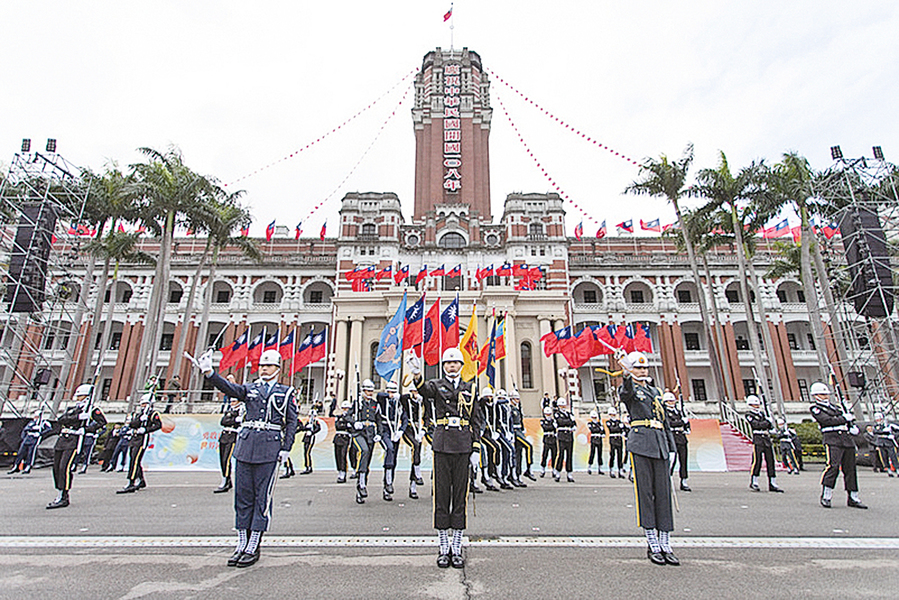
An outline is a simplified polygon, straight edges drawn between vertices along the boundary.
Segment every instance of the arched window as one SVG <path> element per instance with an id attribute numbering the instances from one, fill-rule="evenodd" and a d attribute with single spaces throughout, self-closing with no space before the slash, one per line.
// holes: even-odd
<path id="1" fill-rule="evenodd" d="M 377 355 L 379 343 L 377 342 L 372 342 L 370 349 L 370 363 L 369 367 L 370 371 L 370 378 L 374 384 L 376 388 L 380 388 L 380 376 L 376 370 L 375 359 Z"/>
<path id="2" fill-rule="evenodd" d="M 521 374 L 521 383 L 523 389 L 530 389 L 534 388 L 534 386 L 532 352 L 531 344 L 528 342 L 523 342 L 520 346 Z"/>
<path id="3" fill-rule="evenodd" d="M 361 233 L 364 235 L 372 235 L 372 236 L 376 234 L 376 225 L 372 223 L 364 223 L 362 226 Z"/>
<path id="4" fill-rule="evenodd" d="M 454 232 L 450 232 L 442 236 L 438 245 L 443 248 L 465 248 L 465 238 L 461 234 Z"/>
<path id="5" fill-rule="evenodd" d="M 542 223 L 530 223 L 528 227 L 528 232 L 530 236 L 536 236 L 538 237 L 544 235 L 544 227 Z"/>

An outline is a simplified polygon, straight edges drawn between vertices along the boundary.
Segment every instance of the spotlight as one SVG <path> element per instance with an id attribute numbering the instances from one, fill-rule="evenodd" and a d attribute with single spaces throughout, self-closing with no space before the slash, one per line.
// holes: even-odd
<path id="1" fill-rule="evenodd" d="M 48 139 L 47 142 L 46 147 L 46 151 L 49 153 L 54 153 L 56 152 L 57 144 L 57 140 L 55 139 Z"/>
<path id="2" fill-rule="evenodd" d="M 31 143 L 31 139 L 23 139 L 22 142 L 21 148 L 21 152 L 26 153 L 30 152 Z"/>
<path id="3" fill-rule="evenodd" d="M 833 160 L 839 160 L 843 158 L 843 155 L 841 149 L 839 145 L 835 146 L 831 146 L 831 155 Z"/>
<path id="4" fill-rule="evenodd" d="M 884 160 L 884 156 L 883 154 L 882 147 L 880 146 L 875 146 L 871 149 L 873 149 L 875 159 L 882 160 Z"/>

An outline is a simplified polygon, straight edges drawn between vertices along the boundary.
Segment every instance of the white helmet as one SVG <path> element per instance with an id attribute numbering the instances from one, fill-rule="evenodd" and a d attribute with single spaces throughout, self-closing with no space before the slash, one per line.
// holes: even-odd
<path id="1" fill-rule="evenodd" d="M 754 395 L 748 395 L 746 398 L 746 402 L 748 406 L 761 406 L 761 402 L 758 396 Z"/>
<path id="2" fill-rule="evenodd" d="M 502 388 L 496 389 L 495 396 L 498 402 L 502 402 L 507 401 L 509 397 L 508 393 Z"/>
<path id="3" fill-rule="evenodd" d="M 388 381 L 386 385 L 386 390 L 389 392 L 397 392 L 398 390 L 398 384 L 394 381 Z"/>
<path id="4" fill-rule="evenodd" d="M 556 405 L 562 407 L 567 406 L 567 398 L 566 398 L 562 396 L 558 396 L 556 400 Z"/>
<path id="5" fill-rule="evenodd" d="M 593 419 L 597 419 L 599 418 L 598 411 L 596 410 L 592 410 L 590 414 L 590 418 Z"/>
<path id="6" fill-rule="evenodd" d="M 553 413 L 553 411 L 551 407 L 548 406 L 543 409 L 544 416 L 545 415 L 552 415 Z"/>
<path id="7" fill-rule="evenodd" d="M 361 389 L 365 391 L 373 391 L 375 388 L 374 384 L 371 379 L 367 379 L 363 381 L 361 385 Z"/>
<path id="8" fill-rule="evenodd" d="M 509 392 L 509 395 L 510 399 L 520 399 L 520 394 L 518 390 L 514 389 Z"/>
<path id="9" fill-rule="evenodd" d="M 648 368 L 649 366 L 648 360 L 643 352 L 636 351 L 628 354 L 626 358 L 627 362 L 631 365 L 631 368 Z"/>
<path id="10" fill-rule="evenodd" d="M 444 351 L 442 358 L 442 362 L 455 362 L 464 363 L 464 359 L 461 351 L 457 348 L 449 348 Z"/>
<path id="11" fill-rule="evenodd" d="M 149 393 L 145 393 L 140 396 L 139 404 L 143 405 L 146 404 L 152 404 L 153 400 L 153 394 Z"/>
<path id="12" fill-rule="evenodd" d="M 481 398 L 493 398 L 494 394 L 494 392 L 492 388 L 488 386 L 482 390 L 480 394 Z"/>
<path id="13" fill-rule="evenodd" d="M 259 361 L 259 366 L 273 365 L 280 368 L 281 364 L 281 356 L 278 351 L 273 349 L 269 349 L 264 351 L 261 355 Z"/>
<path id="14" fill-rule="evenodd" d="M 810 389 L 810 395 L 814 396 L 820 395 L 829 396 L 831 392 L 830 388 L 826 384 L 822 382 L 814 382 Z"/>
<path id="15" fill-rule="evenodd" d="M 884 420 L 884 416 L 883 413 L 880 412 L 876 412 L 874 415 L 874 420 L 878 422 Z"/>
<path id="16" fill-rule="evenodd" d="M 618 414 L 618 410 L 615 406 L 611 406 L 608 411 L 609 416 L 617 416 Z"/>
<path id="17" fill-rule="evenodd" d="M 94 387 L 90 384 L 82 384 L 77 387 L 74 393 L 74 397 L 90 396 Z"/>
<path id="18" fill-rule="evenodd" d="M 674 393 L 669 391 L 667 391 L 663 394 L 662 398 L 663 402 L 668 403 L 673 403 L 677 401 L 677 399 Z"/>
<path id="19" fill-rule="evenodd" d="M 342 401 L 340 405 L 340 408 L 345 409 L 349 409 L 353 406 L 349 399 L 345 399 L 347 400 Z"/>

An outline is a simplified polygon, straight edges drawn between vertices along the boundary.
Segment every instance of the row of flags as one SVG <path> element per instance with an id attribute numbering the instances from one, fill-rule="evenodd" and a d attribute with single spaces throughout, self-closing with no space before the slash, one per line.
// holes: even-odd
<path id="1" fill-rule="evenodd" d="M 273 220 L 266 228 L 266 241 L 268 242 L 272 241 L 275 232 L 276 220 Z M 295 239 L 299 240 L 303 231 L 301 220 L 295 227 L 294 231 Z M 326 236 L 327 220 L 322 225 L 319 236 L 321 241 L 324 241 Z M 241 235 L 246 238 L 249 234 L 249 226 L 241 228 Z"/>
<path id="2" fill-rule="evenodd" d="M 801 239 L 801 226 L 790 227 L 788 219 L 784 219 L 772 227 L 763 229 L 760 232 L 764 239 L 772 239 L 789 236 L 791 236 L 796 244 L 800 243 Z M 840 234 L 838 223 L 832 222 L 821 225 L 812 220 L 812 227 L 816 234 L 823 234 L 828 240 L 832 239 L 835 235 Z"/>
<path id="3" fill-rule="evenodd" d="M 659 218 L 649 221 L 639 220 L 640 229 L 644 231 L 649 231 L 661 233 L 675 227 L 675 223 L 661 225 Z M 619 223 L 615 227 L 619 234 L 626 233 L 634 234 L 634 227 L 633 220 L 630 219 Z M 606 220 L 603 220 L 595 235 L 596 239 L 603 239 L 607 234 Z M 574 233 L 576 240 L 581 241 L 584 235 L 583 220 L 575 226 Z"/>
<path id="4" fill-rule="evenodd" d="M 790 227 L 788 219 L 784 219 L 772 227 L 761 229 L 758 233 L 765 239 L 772 239 L 791 235 L 797 244 L 801 241 L 801 226 Z M 640 230 L 661 233 L 677 227 L 677 223 L 661 224 L 660 219 L 657 218 L 649 221 L 639 220 Z M 821 233 L 829 240 L 840 233 L 838 224 L 834 222 L 823 225 L 812 223 L 816 233 Z M 619 234 L 625 233 L 633 234 L 635 230 L 633 219 L 620 222 L 615 226 Z M 575 226 L 574 233 L 576 240 L 581 241 L 584 235 L 583 220 Z M 604 220 L 595 234 L 597 239 L 604 238 L 607 234 L 606 222 Z"/>
<path id="5" fill-rule="evenodd" d="M 540 340 L 544 345 L 544 353 L 548 357 L 554 354 L 562 354 L 572 368 L 578 368 L 595 356 L 612 354 L 616 348 L 620 348 L 629 353 L 635 351 L 652 353 L 652 346 L 649 325 L 636 322 L 626 325 L 614 325 L 616 324 L 587 326 L 574 335 L 570 326 L 546 334 Z"/>
<path id="6" fill-rule="evenodd" d="M 391 277 L 396 285 L 400 285 L 410 277 L 410 268 L 407 264 L 394 270 L 393 263 L 379 270 L 373 265 L 366 267 L 357 267 L 344 273 L 345 279 L 351 282 L 353 291 L 371 291 L 369 280 L 373 279 L 378 282 Z M 495 276 L 519 277 L 515 290 L 528 290 L 533 288 L 536 282 L 544 277 L 543 267 L 537 266 L 531 267 L 526 264 L 513 265 L 509 263 L 505 263 L 496 269 L 492 264 L 483 268 L 478 264 L 475 273 L 475 279 L 480 284 L 485 278 Z M 423 265 L 415 277 L 414 282 L 416 286 L 427 276 L 433 277 L 444 276 L 452 278 L 462 276 L 462 266 L 458 265 L 448 270 L 442 265 L 429 271 L 427 265 Z"/>
<path id="7" fill-rule="evenodd" d="M 439 297 L 426 311 L 426 293 L 411 305 L 407 307 L 407 292 L 403 298 L 396 312 L 382 331 L 375 359 L 375 368 L 379 375 L 389 380 L 400 367 L 404 351 L 410 350 L 423 359 L 426 365 L 439 365 L 443 351 L 450 348 L 459 348 L 464 359 L 461 377 L 467 381 L 485 372 L 492 387 L 495 383 L 495 363 L 506 356 L 504 331 L 505 325 L 505 315 L 494 316 L 490 338 L 482 347 L 477 344 L 477 305 L 473 306 L 472 315 L 464 334 L 460 340 L 459 307 L 458 295 L 442 311 Z"/>
<path id="8" fill-rule="evenodd" d="M 250 366 L 250 373 L 257 371 L 260 358 L 263 351 L 273 349 L 278 351 L 284 361 L 291 360 L 287 371 L 290 376 L 303 368 L 320 360 L 326 356 L 327 327 L 324 327 L 320 332 L 311 331 L 303 339 L 299 346 L 295 346 L 297 328 L 292 329 L 284 338 L 279 340 L 279 332 L 275 331 L 270 337 L 264 329 L 249 341 L 249 328 L 245 331 L 231 344 L 219 349 L 222 353 L 222 358 L 219 369 L 224 370 L 231 367 L 241 368 L 245 366 Z"/>

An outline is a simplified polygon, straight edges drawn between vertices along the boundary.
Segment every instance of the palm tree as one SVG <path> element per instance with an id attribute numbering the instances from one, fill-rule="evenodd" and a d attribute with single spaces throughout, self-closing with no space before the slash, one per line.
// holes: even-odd
<path id="1" fill-rule="evenodd" d="M 680 200 L 688 194 L 685 185 L 689 169 L 693 159 L 693 147 L 691 143 L 686 147 L 681 159 L 672 161 L 664 154 L 657 160 L 646 158 L 640 170 L 642 179 L 631 184 L 624 191 L 631 193 L 666 198 L 672 205 L 675 211 L 680 229 L 686 231 Z M 692 241 L 689 235 L 684 237 L 685 246 L 693 277 L 697 287 L 701 317 L 703 322 L 706 347 L 710 347 L 713 337 L 710 318 L 706 302 L 706 293 L 700 276 Z M 711 363 L 712 379 L 718 401 L 725 401 L 724 387 L 721 377 L 722 371 L 717 352 L 710 353 Z"/>
<path id="2" fill-rule="evenodd" d="M 762 379 L 761 384 L 766 386 L 766 376 L 759 345 L 760 336 L 754 314 L 749 284 L 751 278 L 756 289 L 760 289 L 754 270 L 747 260 L 747 254 L 751 255 L 754 249 L 754 236 L 752 232 L 760 228 L 770 217 L 770 202 L 765 184 L 767 169 L 762 162 L 754 162 L 740 170 L 736 175 L 732 174 L 725 154 L 720 151 L 718 168 L 704 169 L 697 174 L 697 183 L 690 188 L 690 193 L 707 199 L 708 203 L 699 209 L 699 213 L 718 213 L 725 218 L 723 225 L 734 237 L 739 270 L 739 279 L 745 310 L 750 346 L 756 371 Z M 783 396 L 777 362 L 773 354 L 773 346 L 762 300 L 760 297 L 756 304 L 761 316 L 762 335 L 770 366 L 775 397 L 779 411 L 784 414 Z M 744 228 L 750 232 L 744 236 Z"/>

